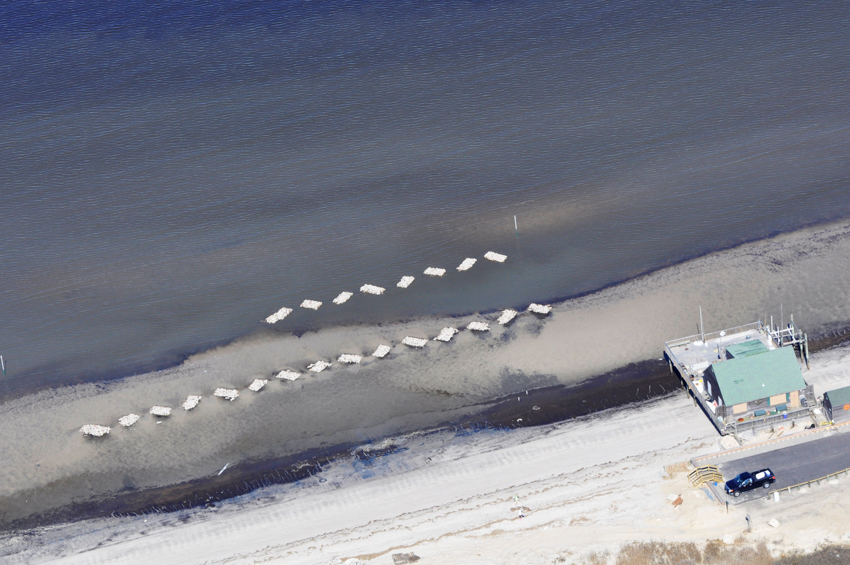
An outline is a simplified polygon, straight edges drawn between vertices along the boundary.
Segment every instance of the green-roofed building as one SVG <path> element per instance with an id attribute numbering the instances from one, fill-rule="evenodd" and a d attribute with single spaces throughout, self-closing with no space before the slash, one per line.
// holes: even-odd
<path id="1" fill-rule="evenodd" d="M 753 339 L 726 347 L 726 359 L 736 359 L 767 352 L 770 351 L 763 342 L 757 339 Z"/>
<path id="2" fill-rule="evenodd" d="M 806 396 L 807 385 L 802 376 L 800 366 L 793 348 L 787 347 L 769 350 L 762 344 L 763 351 L 757 351 L 760 347 L 744 343 L 747 347 L 739 348 L 737 352 L 731 346 L 727 348 L 727 356 L 733 350 L 731 359 L 718 361 L 709 366 L 704 373 L 704 381 L 707 393 L 716 407 L 725 407 L 718 412 L 730 418 L 758 417 L 795 409 L 801 406 L 800 396 Z"/>
<path id="3" fill-rule="evenodd" d="M 823 405 L 829 420 L 836 423 L 841 422 L 850 421 L 850 387 L 845 387 L 829 391 L 824 394 Z"/>

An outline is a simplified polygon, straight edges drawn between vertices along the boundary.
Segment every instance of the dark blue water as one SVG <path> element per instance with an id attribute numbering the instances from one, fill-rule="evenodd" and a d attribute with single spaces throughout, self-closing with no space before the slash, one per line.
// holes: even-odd
<path id="1" fill-rule="evenodd" d="M 318 312 L 300 310 L 278 325 L 276 332 L 499 308 L 579 294 L 718 248 L 850 214 L 850 41 L 850 7 L 844 2 L 785 3 L 501 2 L 32 2 L 14 1 L 0 5 L 0 351 L 8 362 L 9 376 L 0 381 L 0 394 L 99 376 L 119 375 L 174 362 L 183 354 L 262 329 L 261 319 L 283 306 L 295 307 L 306 298 L 326 301 Z M 463 259 L 492 249 L 510 256 L 504 265 L 481 262 L 462 276 L 453 269 Z M 365 282 L 390 288 L 382 298 L 357 295 L 343 307 L 329 303 L 342 290 L 355 291 Z M 445 279 L 422 280 L 428 265 L 450 269 Z M 410 290 L 393 288 L 402 275 L 418 276 Z"/>

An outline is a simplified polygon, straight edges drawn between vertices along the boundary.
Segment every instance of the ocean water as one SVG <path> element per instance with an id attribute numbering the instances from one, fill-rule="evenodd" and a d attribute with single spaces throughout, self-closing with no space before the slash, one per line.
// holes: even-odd
<path id="1" fill-rule="evenodd" d="M 707 252 L 850 214 L 850 42 L 846 41 L 850 8 L 843 2 L 786 3 L 496 2 L 208 2 L 186 5 L 167 2 L 13 2 L 0 5 L 0 347 L 9 371 L 0 381 L 0 397 L 85 380 L 121 376 L 174 364 L 188 354 L 258 332 L 297 333 L 340 325 L 376 324 L 427 316 L 466 314 L 584 294 Z M 341 290 L 356 291 L 364 282 L 389 288 L 382 298 L 358 294 L 342 307 L 329 303 Z M 481 261 L 466 274 L 454 270 L 461 261 L 492 249 L 510 256 L 504 265 Z M 285 305 L 297 312 L 270 330 L 260 320 Z M 424 280 L 428 265 L 450 269 L 445 278 Z M 318 312 L 296 308 L 304 298 L 326 302 Z M 418 277 L 408 290 L 394 288 L 402 274 Z"/>

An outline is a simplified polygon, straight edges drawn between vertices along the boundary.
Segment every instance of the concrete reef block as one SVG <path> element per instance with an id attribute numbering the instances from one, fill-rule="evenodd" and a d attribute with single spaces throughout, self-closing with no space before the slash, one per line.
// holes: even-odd
<path id="1" fill-rule="evenodd" d="M 478 260 L 474 258 L 465 258 L 464 260 L 457 268 L 458 271 L 465 271 L 470 269 Z"/>
<path id="2" fill-rule="evenodd" d="M 322 371 L 331 366 L 331 363 L 326 362 L 321 360 L 315 363 L 311 364 L 307 367 L 309 371 L 318 373 Z"/>
<path id="3" fill-rule="evenodd" d="M 507 256 L 491 251 L 489 251 L 483 256 L 487 259 L 491 261 L 502 263 L 506 260 Z"/>
<path id="4" fill-rule="evenodd" d="M 200 402 L 202 398 L 200 395 L 188 395 L 182 406 L 184 410 L 189 411 L 197 407 Z"/>
<path id="5" fill-rule="evenodd" d="M 353 295 L 353 293 L 344 291 L 340 293 L 337 297 L 333 299 L 333 303 L 339 305 L 343 304 L 350 299 Z"/>
<path id="6" fill-rule="evenodd" d="M 301 373 L 296 371 L 288 370 L 283 370 L 275 375 L 276 378 L 281 379 L 285 379 L 290 381 L 294 381 L 300 377 Z"/>
<path id="7" fill-rule="evenodd" d="M 338 360 L 340 363 L 351 364 L 357 364 L 361 362 L 362 356 L 354 354 L 343 354 L 339 356 Z"/>
<path id="8" fill-rule="evenodd" d="M 382 358 L 386 356 L 390 352 L 391 348 L 390 346 L 381 344 L 378 347 L 373 354 L 374 357 Z"/>
<path id="9" fill-rule="evenodd" d="M 458 333 L 458 329 L 451 327 L 443 328 L 438 336 L 434 338 L 435 341 L 439 341 L 446 342 L 450 341 L 455 334 Z"/>
<path id="10" fill-rule="evenodd" d="M 291 314 L 293 310 L 289 308 L 283 307 L 273 314 L 266 318 L 265 317 L 265 322 L 269 324 L 273 324 L 278 321 L 282 320 L 290 314 Z"/>
<path id="11" fill-rule="evenodd" d="M 119 418 L 118 422 L 121 426 L 125 427 L 129 427 L 136 423 L 140 418 L 140 416 L 132 413 Z"/>
<path id="12" fill-rule="evenodd" d="M 518 314 L 518 312 L 512 309 L 506 309 L 501 314 L 497 321 L 500 325 L 505 325 L 511 322 Z"/>
<path id="13" fill-rule="evenodd" d="M 248 389 L 254 392 L 258 392 L 266 385 L 268 381 L 264 379 L 256 379 L 249 385 Z"/>
<path id="14" fill-rule="evenodd" d="M 322 302 L 313 300 L 305 300 L 301 303 L 300 307 L 314 310 L 318 310 L 318 309 L 322 304 Z"/>
<path id="15" fill-rule="evenodd" d="M 101 437 L 106 435 L 110 433 L 111 427 L 92 424 L 87 424 L 80 427 L 80 432 L 84 435 L 96 437 Z"/>
<path id="16" fill-rule="evenodd" d="M 489 324 L 483 322 L 479 322 L 471 322 L 466 328 L 473 331 L 490 331 Z"/>
<path id="17" fill-rule="evenodd" d="M 426 339 L 407 336 L 402 341 L 402 343 L 411 347 L 422 348 L 426 345 L 428 340 Z"/>
<path id="18" fill-rule="evenodd" d="M 364 284 L 360 289 L 361 292 L 376 295 L 382 295 L 385 290 L 383 287 L 373 286 L 375 285 Z"/>
<path id="19" fill-rule="evenodd" d="M 172 408 L 163 406 L 157 405 L 150 408 L 150 414 L 161 417 L 166 417 L 171 415 Z"/>
<path id="20" fill-rule="evenodd" d="M 214 396 L 233 402 L 232 401 L 239 397 L 239 392 L 235 389 L 217 388 L 214 393 Z"/>
<path id="21" fill-rule="evenodd" d="M 430 276 L 442 277 L 445 273 L 447 269 L 440 268 L 430 267 L 425 269 L 424 274 Z"/>
<path id="22" fill-rule="evenodd" d="M 408 288 L 410 285 L 415 279 L 415 277 L 411 276 L 403 276 L 399 282 L 397 283 L 397 287 L 404 288 Z"/>
<path id="23" fill-rule="evenodd" d="M 528 310 L 535 313 L 545 315 L 551 313 L 552 307 L 548 305 L 544 305 L 533 303 L 529 305 Z"/>

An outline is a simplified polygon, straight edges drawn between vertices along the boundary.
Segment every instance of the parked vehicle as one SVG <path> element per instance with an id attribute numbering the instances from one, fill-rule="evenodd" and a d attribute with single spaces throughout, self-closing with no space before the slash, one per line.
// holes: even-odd
<path id="1" fill-rule="evenodd" d="M 741 493 L 760 487 L 767 489 L 776 481 L 775 474 L 768 468 L 753 472 L 746 472 L 742 473 L 725 483 L 725 489 L 726 493 L 736 497 L 740 496 Z"/>

